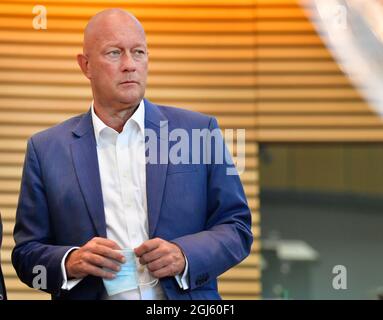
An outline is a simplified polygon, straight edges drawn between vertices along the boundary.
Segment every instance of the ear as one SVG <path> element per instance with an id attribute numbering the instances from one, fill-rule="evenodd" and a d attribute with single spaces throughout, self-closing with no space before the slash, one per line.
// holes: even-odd
<path id="1" fill-rule="evenodd" d="M 91 79 L 91 75 L 89 65 L 88 63 L 89 61 L 87 56 L 83 54 L 78 54 L 77 56 L 77 60 L 80 67 L 84 75 L 89 79 Z"/>

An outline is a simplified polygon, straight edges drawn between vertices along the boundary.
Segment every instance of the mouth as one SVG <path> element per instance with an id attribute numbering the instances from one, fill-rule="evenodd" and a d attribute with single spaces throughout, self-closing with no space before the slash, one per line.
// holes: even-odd
<path id="1" fill-rule="evenodd" d="M 137 84 L 137 85 L 140 84 L 136 81 L 131 80 L 127 80 L 127 81 L 120 82 L 120 85 L 130 85 Z"/>

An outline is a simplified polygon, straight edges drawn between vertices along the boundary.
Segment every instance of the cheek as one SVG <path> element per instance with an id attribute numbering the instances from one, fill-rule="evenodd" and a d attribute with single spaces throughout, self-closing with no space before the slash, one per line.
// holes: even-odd
<path id="1" fill-rule="evenodd" d="M 118 67 L 117 63 L 113 64 L 114 63 L 101 62 L 97 62 L 92 69 L 92 74 L 95 78 L 96 77 L 101 80 L 106 78 L 104 77 L 111 79 L 115 78 L 118 72 Z"/>
<path id="2" fill-rule="evenodd" d="M 118 75 L 118 66 L 116 65 L 111 65 L 109 64 L 104 66 L 103 71 L 104 76 L 108 77 L 110 79 L 116 79 Z"/>
<path id="3" fill-rule="evenodd" d="M 147 65 L 142 65 L 141 67 L 140 65 L 139 71 L 140 69 L 140 73 L 142 80 L 145 80 L 146 82 L 146 78 L 148 74 L 148 69 Z"/>

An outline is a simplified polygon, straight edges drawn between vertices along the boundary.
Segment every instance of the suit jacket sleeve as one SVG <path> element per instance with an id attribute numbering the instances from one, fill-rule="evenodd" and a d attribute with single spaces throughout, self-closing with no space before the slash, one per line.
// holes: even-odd
<path id="1" fill-rule="evenodd" d="M 2 272 L 1 265 L 0 265 L 0 300 L 6 300 L 6 290 L 3 276 Z M 2 236 L 3 232 L 2 225 L 1 212 L 0 214 L 0 250 L 1 248 L 2 240 Z M 1 264 L 1 253 L 0 255 L 0 264 Z"/>
<path id="2" fill-rule="evenodd" d="M 45 188 L 50 186 L 45 186 L 41 172 L 38 155 L 34 146 L 33 137 L 28 142 L 23 172 L 15 225 L 14 232 L 14 237 L 16 245 L 12 253 L 12 263 L 20 279 L 30 287 L 43 286 L 38 288 L 53 294 L 58 293 L 62 284 L 63 277 L 62 276 L 60 263 L 64 255 L 72 247 L 53 245 L 54 234 L 50 226 L 50 215 L 46 195 Z M 43 276 L 42 271 L 44 267 L 46 271 L 46 284 L 42 281 L 34 281 L 37 275 Z"/>
<path id="3" fill-rule="evenodd" d="M 227 168 L 231 167 L 230 162 L 226 159 L 220 164 L 216 162 L 215 148 L 211 148 L 212 160 L 208 166 L 207 175 L 208 183 L 206 227 L 204 231 L 194 234 L 183 236 L 171 241 L 176 243 L 181 247 L 189 262 L 189 271 L 190 289 L 192 290 L 203 285 L 212 280 L 247 257 L 250 251 L 253 239 L 251 231 L 251 214 L 246 199 L 243 188 L 238 175 L 227 175 Z M 216 120 L 212 117 L 209 127 L 210 130 L 218 129 L 218 125 Z M 224 143 L 221 134 L 218 139 L 222 139 L 221 143 Z"/>

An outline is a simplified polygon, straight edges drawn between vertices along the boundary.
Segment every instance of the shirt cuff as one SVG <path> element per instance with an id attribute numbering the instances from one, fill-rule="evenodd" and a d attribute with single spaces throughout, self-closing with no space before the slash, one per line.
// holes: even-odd
<path id="1" fill-rule="evenodd" d="M 63 277 L 63 282 L 61 288 L 61 289 L 66 290 L 70 290 L 78 284 L 82 279 L 83 278 L 79 279 L 68 280 L 67 277 L 65 266 L 65 262 L 68 255 L 68 254 L 74 250 L 78 249 L 80 247 L 73 247 L 67 251 L 62 259 L 61 264 L 61 269 Z"/>
<path id="2" fill-rule="evenodd" d="M 189 282 L 188 277 L 189 279 L 188 265 L 188 261 L 185 255 L 184 254 L 185 260 L 185 268 L 181 278 L 180 274 L 175 276 L 177 282 L 181 289 L 185 290 L 189 289 Z"/>

